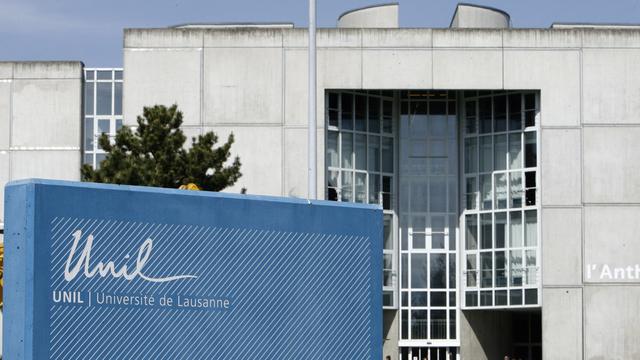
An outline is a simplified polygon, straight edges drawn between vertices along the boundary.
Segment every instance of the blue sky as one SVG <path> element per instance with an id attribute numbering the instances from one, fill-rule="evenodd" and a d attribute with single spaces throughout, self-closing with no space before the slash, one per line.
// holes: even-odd
<path id="1" fill-rule="evenodd" d="M 222 22 L 279 21 L 294 22 L 296 26 L 304 27 L 307 23 L 307 0 L 111 0 L 105 1 L 53 0 L 0 0 L 0 60 L 81 60 L 89 67 L 113 67 L 122 65 L 122 29 L 130 27 L 162 27 L 189 22 Z M 554 22 L 589 22 L 640 23 L 640 0 L 479 0 L 474 3 L 500 8 L 510 13 L 514 27 L 547 27 Z M 445 0 L 400 0 L 400 26 L 405 27 L 447 27 L 457 1 Z M 318 25 L 324 27 L 333 27 L 338 15 L 347 10 L 383 2 L 379 0 L 318 0 Z"/>

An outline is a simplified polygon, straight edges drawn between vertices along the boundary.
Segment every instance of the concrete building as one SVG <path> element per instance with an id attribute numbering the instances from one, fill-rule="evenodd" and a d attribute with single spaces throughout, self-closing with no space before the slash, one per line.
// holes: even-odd
<path id="1" fill-rule="evenodd" d="M 11 180 L 32 177 L 45 177 L 72 180 L 79 180 L 81 137 L 82 102 L 83 64 L 79 62 L 0 62 L 0 185 L 0 197 L 4 200 L 4 184 Z M 4 229 L 3 218 L 4 201 L 0 201 L 0 229 Z"/>
<path id="2" fill-rule="evenodd" d="M 385 209 L 384 292 L 384 356 L 393 359 L 565 359 L 639 359 L 640 345 L 635 339 L 640 327 L 640 261 L 635 218 L 640 216 L 640 147 L 636 140 L 640 135 L 640 29 L 631 25 L 557 24 L 548 29 L 512 29 L 509 15 L 497 9 L 459 4 L 448 29 L 397 28 L 397 3 L 348 12 L 340 17 L 337 27 L 318 30 L 318 154 L 318 193 L 327 200 L 379 203 Z M 230 191 L 238 193 L 243 186 L 253 194 L 305 197 L 307 180 L 307 30 L 284 24 L 193 25 L 156 29 L 125 29 L 124 39 L 123 122 L 131 127 L 145 105 L 177 103 L 184 114 L 183 130 L 190 136 L 213 130 L 223 137 L 232 132 L 237 136 L 233 150 L 243 161 L 243 177 Z M 77 168 L 65 163 L 65 171 L 78 177 Z M 75 79 L 78 94 L 82 85 Z"/>

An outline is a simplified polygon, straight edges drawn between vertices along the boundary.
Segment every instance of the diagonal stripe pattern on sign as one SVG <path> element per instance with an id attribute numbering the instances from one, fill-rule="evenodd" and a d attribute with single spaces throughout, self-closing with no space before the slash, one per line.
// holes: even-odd
<path id="1" fill-rule="evenodd" d="M 252 229 L 216 228 L 199 225 L 130 222 L 100 219 L 72 219 L 59 217 L 51 220 L 50 240 L 51 290 L 78 291 L 82 293 L 139 296 L 170 297 L 175 300 L 193 299 L 226 298 L 232 302 L 229 310 L 146 306 L 119 307 L 95 304 L 91 306 L 52 304 L 49 328 L 51 359 L 90 358 L 94 359 L 181 358 L 181 354 L 188 353 L 194 358 L 211 359 L 263 358 L 270 359 L 347 359 L 356 347 L 358 354 L 368 354 L 372 339 L 370 332 L 371 288 L 366 279 L 371 278 L 371 250 L 368 237 Z M 113 260 L 117 269 L 125 262 L 131 270 L 135 267 L 136 249 L 131 247 L 131 239 L 140 244 L 147 239 L 153 239 L 153 254 L 144 270 L 145 275 L 158 278 L 176 275 L 193 275 L 198 277 L 163 283 L 149 283 L 138 277 L 130 281 L 123 278 L 79 276 L 70 282 L 64 281 L 63 270 L 76 229 L 83 233 L 76 258 L 90 233 L 94 236 L 90 265 Z M 322 328 L 333 328 L 335 333 L 323 334 Z M 208 332 L 212 325 L 226 331 Z M 242 341 L 244 347 L 230 346 Z"/>

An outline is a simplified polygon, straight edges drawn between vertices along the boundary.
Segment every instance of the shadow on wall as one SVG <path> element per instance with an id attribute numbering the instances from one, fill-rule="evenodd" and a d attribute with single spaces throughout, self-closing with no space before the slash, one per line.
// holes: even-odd
<path id="1" fill-rule="evenodd" d="M 508 359 L 536 360 L 541 359 L 541 314 L 539 310 L 530 311 L 524 310 L 509 311 L 489 310 L 474 310 L 470 311 L 462 311 L 461 328 L 461 355 L 464 359 L 466 354 L 473 354 L 473 358 L 479 360 L 504 359 L 508 357 Z"/>
<path id="2" fill-rule="evenodd" d="M 512 328 L 511 313 L 498 311 L 471 310 L 473 311 L 462 311 L 461 332 L 461 355 L 463 359 L 469 354 L 474 354 L 474 359 L 502 359 L 507 355 L 511 353 L 512 333 Z"/>

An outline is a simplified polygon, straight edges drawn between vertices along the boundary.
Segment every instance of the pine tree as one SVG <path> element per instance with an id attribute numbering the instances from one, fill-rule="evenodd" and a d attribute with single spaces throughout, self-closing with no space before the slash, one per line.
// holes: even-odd
<path id="1" fill-rule="evenodd" d="M 186 149 L 184 145 L 186 138 L 180 127 L 184 117 L 175 104 L 169 107 L 158 105 L 151 107 L 144 107 L 142 116 L 137 117 L 137 127 L 134 132 L 127 126 L 118 130 L 113 143 L 107 134 L 102 134 L 98 140 L 101 148 L 105 150 L 107 156 L 101 163 L 99 169 L 95 170 L 89 165 L 83 165 L 81 171 L 83 181 L 174 188 L 191 183 L 196 184 L 201 190 L 218 191 L 234 184 L 242 175 L 240 171 L 241 163 L 237 156 L 229 165 L 230 150 L 235 138 L 231 133 L 226 142 L 218 147 L 214 147 L 218 142 L 218 136 L 212 132 L 192 138 L 191 148 Z"/>

